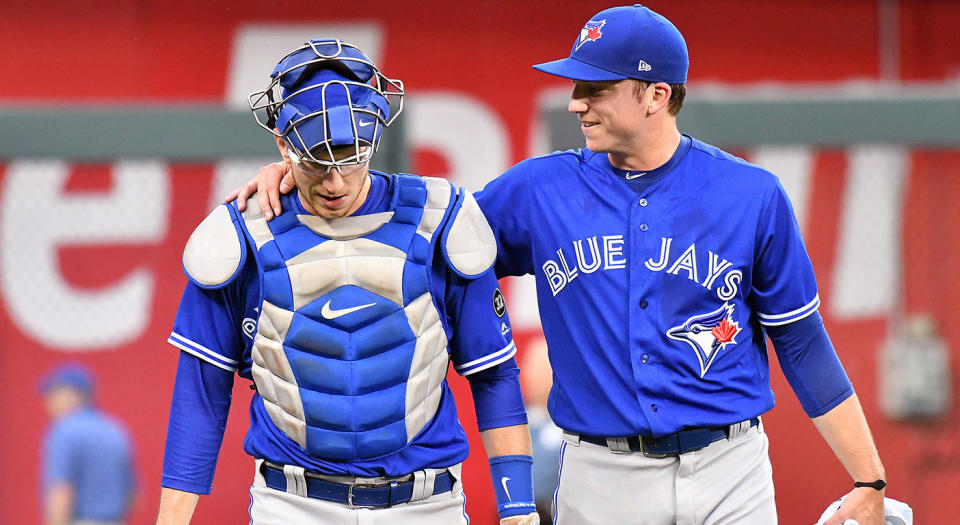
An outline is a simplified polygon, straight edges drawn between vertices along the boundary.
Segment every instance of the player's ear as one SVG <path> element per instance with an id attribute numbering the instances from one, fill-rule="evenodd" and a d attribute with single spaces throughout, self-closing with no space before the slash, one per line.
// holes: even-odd
<path id="1" fill-rule="evenodd" d="M 662 82 L 658 82 L 649 86 L 648 92 L 647 109 L 648 114 L 653 115 L 662 110 L 666 110 L 672 93 L 672 89 L 669 84 Z"/>
<path id="2" fill-rule="evenodd" d="M 279 151 L 283 159 L 286 164 L 291 164 L 291 161 L 289 157 L 285 141 L 282 137 L 275 136 L 276 143 Z"/>

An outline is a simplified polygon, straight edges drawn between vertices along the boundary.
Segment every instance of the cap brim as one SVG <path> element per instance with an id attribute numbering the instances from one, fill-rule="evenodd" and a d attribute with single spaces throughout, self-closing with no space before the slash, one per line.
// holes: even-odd
<path id="1" fill-rule="evenodd" d="M 603 69 L 572 58 L 565 58 L 558 60 L 534 65 L 533 68 L 539 71 L 553 75 L 575 80 L 600 82 L 605 81 L 622 80 L 629 77 Z"/>

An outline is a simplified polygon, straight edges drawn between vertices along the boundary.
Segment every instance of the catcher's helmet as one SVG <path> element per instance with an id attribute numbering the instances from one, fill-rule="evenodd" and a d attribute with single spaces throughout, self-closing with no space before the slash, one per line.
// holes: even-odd
<path id="1" fill-rule="evenodd" d="M 252 93 L 249 97 L 250 106 L 258 123 L 276 136 L 283 138 L 287 146 L 299 157 L 329 166 L 338 166 L 361 163 L 369 160 L 378 147 L 383 128 L 390 125 L 402 111 L 403 85 L 401 81 L 384 76 L 370 58 L 355 46 L 337 39 L 312 40 L 285 56 L 272 71 L 270 83 L 265 90 Z M 339 159 L 334 158 L 333 149 L 353 145 L 353 153 Z"/>

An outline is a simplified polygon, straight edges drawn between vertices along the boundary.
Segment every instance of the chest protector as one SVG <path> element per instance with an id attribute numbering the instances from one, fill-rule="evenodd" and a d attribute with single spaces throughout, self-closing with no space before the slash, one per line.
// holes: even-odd
<path id="1" fill-rule="evenodd" d="M 431 420 L 437 411 L 448 364 L 447 338 L 430 287 L 434 245 L 456 199 L 456 193 L 446 180 L 396 175 L 391 212 L 327 220 L 316 216 L 295 214 L 288 199 L 284 213 L 267 223 L 257 206 L 250 206 L 241 218 L 249 240 L 255 243 L 261 282 L 262 303 L 252 350 L 252 374 L 266 409 L 274 424 L 313 456 L 334 460 L 347 461 L 377 457 L 403 448 Z"/>

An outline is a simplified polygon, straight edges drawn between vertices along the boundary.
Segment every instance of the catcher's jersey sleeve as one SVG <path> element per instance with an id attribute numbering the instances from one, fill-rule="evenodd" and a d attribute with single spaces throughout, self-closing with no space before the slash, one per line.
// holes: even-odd
<path id="1" fill-rule="evenodd" d="M 230 372 L 237 372 L 246 342 L 252 335 L 255 324 L 255 319 L 246 320 L 243 316 L 243 294 L 240 287 L 249 279 L 242 277 L 227 286 L 219 289 L 203 289 L 189 281 L 186 285 L 168 342 L 177 348 L 213 365 Z M 245 329 L 250 332 L 245 336 Z"/>
<path id="2" fill-rule="evenodd" d="M 526 424 L 527 420 L 518 377 L 518 370 L 515 358 L 516 350 L 505 302 L 492 268 L 476 279 L 467 281 L 451 272 L 446 297 L 446 305 L 449 316 L 448 321 L 453 328 L 453 336 L 450 341 L 451 357 L 455 370 L 470 381 L 476 412 L 478 428 L 482 430 L 507 426 Z"/>
<path id="3" fill-rule="evenodd" d="M 447 320 L 453 332 L 450 342 L 450 355 L 456 372 L 462 376 L 469 376 L 514 358 L 516 349 L 512 336 L 512 332 L 504 298 L 491 267 L 477 279 L 467 280 L 452 273 L 448 274 L 448 285 L 446 295 Z"/>
<path id="4" fill-rule="evenodd" d="M 802 239 L 792 206 L 782 186 L 777 183 L 767 197 L 757 229 L 757 255 L 754 268 L 752 302 L 761 325 L 774 326 L 787 324 L 807 317 L 819 307 L 820 301 L 817 291 L 814 271 Z"/>

